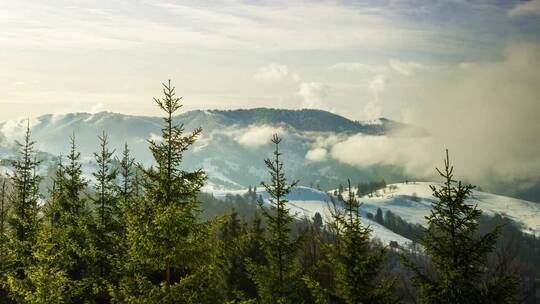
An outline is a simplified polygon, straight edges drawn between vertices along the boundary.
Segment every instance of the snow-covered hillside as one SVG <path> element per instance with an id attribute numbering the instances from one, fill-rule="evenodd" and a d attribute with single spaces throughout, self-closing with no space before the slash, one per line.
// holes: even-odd
<path id="1" fill-rule="evenodd" d="M 381 208 L 383 211 L 390 210 L 409 222 L 413 223 L 426 224 L 425 216 L 429 214 L 430 207 L 434 199 L 429 185 L 437 185 L 437 183 L 417 182 L 390 184 L 384 189 L 379 191 L 370 197 L 364 196 L 358 199 L 363 203 L 362 208 L 363 212 L 370 212 L 375 214 L 377 208 Z M 503 214 L 517 223 L 523 225 L 523 229 L 528 232 L 536 234 L 540 234 L 540 204 L 513 198 L 479 191 L 474 191 L 469 201 L 472 204 L 478 204 L 479 209 L 488 214 Z"/>
<path id="2" fill-rule="evenodd" d="M 376 222 L 370 220 L 366 217 L 367 213 L 375 214 L 378 207 L 384 211 L 389 210 L 410 223 L 426 224 L 425 216 L 428 215 L 434 198 L 429 185 L 434 185 L 438 183 L 414 182 L 387 185 L 385 189 L 380 190 L 372 195 L 357 198 L 362 203 L 360 210 L 363 217 L 363 223 L 370 226 L 373 231 L 373 237 L 379 239 L 386 244 L 394 240 L 401 245 L 411 244 L 410 240 L 389 230 Z M 540 234 L 540 204 L 478 191 L 474 191 L 469 203 L 476 203 L 481 210 L 488 214 L 503 214 L 522 226 L 524 231 L 535 234 Z M 329 218 L 328 204 L 330 200 L 330 194 L 306 187 L 298 187 L 288 196 L 291 211 L 299 217 L 312 217 L 317 211 L 325 218 Z M 224 198 L 227 193 L 240 195 L 246 193 L 246 190 L 226 191 L 219 191 L 215 190 L 211 192 L 218 198 Z M 268 194 L 264 191 L 258 189 L 257 194 L 262 196 L 264 200 L 268 202 Z"/>
<path id="3" fill-rule="evenodd" d="M 184 156 L 184 165 L 186 170 L 195 170 L 201 168 L 208 173 L 209 183 L 225 189 L 242 189 L 251 184 L 257 184 L 265 175 L 263 159 L 271 155 L 273 147 L 269 143 L 271 135 L 278 132 L 284 139 L 281 147 L 285 152 L 282 159 L 287 163 L 288 176 L 309 183 L 319 184 L 323 187 L 329 187 L 348 177 L 354 180 L 375 180 L 379 175 L 391 180 L 401 180 L 405 178 L 401 169 L 375 164 L 361 170 L 348 163 L 332 157 L 327 157 L 329 146 L 345 140 L 350 136 L 361 134 L 372 136 L 381 136 L 395 129 L 413 127 L 386 119 L 380 119 L 378 125 L 353 121 L 333 113 L 317 110 L 248 109 L 250 110 L 208 111 L 195 110 L 183 113 L 174 118 L 175 123 L 182 124 L 187 132 L 202 126 L 203 132 L 195 144 Z M 75 113 L 39 116 L 30 121 L 32 139 L 36 141 L 36 149 L 54 156 L 65 155 L 69 149 L 69 137 L 75 135 L 77 148 L 83 158 L 91 160 L 99 145 L 97 136 L 104 131 L 108 134 L 110 149 L 116 151 L 115 157 L 119 155 L 127 142 L 133 157 L 146 166 L 153 164 L 153 158 L 148 147 L 148 139 L 160 140 L 162 117 L 135 116 L 106 112 L 92 113 Z M 11 157 L 13 153 L 9 154 L 3 151 L 2 146 L 11 147 L 16 139 L 21 140 L 29 121 L 25 119 L 0 122 L 0 160 Z M 320 151 L 324 145 L 323 154 L 314 159 L 312 151 Z"/>
<path id="4" fill-rule="evenodd" d="M 329 219 L 330 215 L 329 208 L 330 196 L 323 192 L 307 187 L 296 187 L 288 197 L 290 210 L 293 213 L 295 213 L 297 218 L 312 218 L 317 212 L 321 214 L 324 219 Z M 364 224 L 368 225 L 372 230 L 373 237 L 378 239 L 384 244 L 388 245 L 391 241 L 395 241 L 402 246 L 406 246 L 413 242 L 408 239 L 391 231 L 379 224 L 364 217 L 363 220 Z M 216 191 L 218 190 L 212 192 L 216 198 L 224 198 L 228 193 L 241 195 L 246 193 L 246 190 L 224 191 Z M 262 196 L 264 201 L 268 203 L 268 194 L 264 191 L 260 190 L 256 193 Z"/>

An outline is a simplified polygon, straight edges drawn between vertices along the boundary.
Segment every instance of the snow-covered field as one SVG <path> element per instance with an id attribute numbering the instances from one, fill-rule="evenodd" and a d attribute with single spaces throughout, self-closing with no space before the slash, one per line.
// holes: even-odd
<path id="1" fill-rule="evenodd" d="M 391 231 L 379 224 L 366 218 L 367 212 L 375 214 L 378 207 L 383 211 L 389 210 L 410 223 L 426 224 L 425 216 L 429 214 L 430 207 L 434 199 L 429 185 L 437 185 L 437 183 L 415 182 L 392 184 L 370 196 L 359 197 L 358 199 L 362 204 L 360 208 L 363 216 L 363 222 L 373 230 L 373 237 L 379 239 L 387 245 L 390 241 L 395 241 L 402 245 L 411 244 L 410 240 Z M 476 205 L 487 214 L 503 214 L 522 226 L 524 231 L 534 234 L 540 234 L 540 204 L 474 190 L 469 202 Z M 296 187 L 288 198 L 291 212 L 296 213 L 298 218 L 311 217 L 318 211 L 325 218 L 329 218 L 328 202 L 330 202 L 329 194 L 307 187 Z M 211 190 L 216 198 L 224 198 L 227 193 L 240 195 L 245 194 L 247 190 Z M 267 202 L 268 194 L 261 189 L 256 192 Z"/>
<path id="2" fill-rule="evenodd" d="M 296 214 L 297 219 L 306 217 L 311 218 L 318 212 L 326 219 L 330 219 L 330 212 L 328 203 L 330 202 L 330 198 L 328 194 L 308 187 L 298 187 L 288 196 L 290 212 Z M 391 231 L 379 224 L 366 218 L 363 218 L 363 223 L 371 228 L 373 237 L 378 239 L 385 244 L 389 244 L 391 241 L 395 241 L 399 244 L 405 246 L 413 242 L 412 241 Z M 246 190 L 235 190 L 231 191 L 223 190 L 216 190 L 212 192 L 216 198 L 223 198 L 229 193 L 235 195 L 241 195 L 246 193 Z M 268 194 L 262 190 L 258 190 L 257 194 L 262 196 L 264 201 L 268 203 Z"/>
<path id="3" fill-rule="evenodd" d="M 379 190 L 373 197 L 364 196 L 358 199 L 363 203 L 362 210 L 375 214 L 377 208 L 381 208 L 383 211 L 389 210 L 411 223 L 418 223 L 423 225 L 426 223 L 425 216 L 429 214 L 430 207 L 435 198 L 432 196 L 432 192 L 428 185 L 438 185 L 437 183 L 415 182 L 410 182 L 406 184 L 402 183 L 389 185 L 383 190 Z M 488 214 L 503 214 L 517 223 L 523 226 L 524 231 L 534 234 L 540 234 L 540 204 L 504 196 L 478 191 L 474 191 L 468 202 L 472 204 L 477 204 L 479 209 Z"/>

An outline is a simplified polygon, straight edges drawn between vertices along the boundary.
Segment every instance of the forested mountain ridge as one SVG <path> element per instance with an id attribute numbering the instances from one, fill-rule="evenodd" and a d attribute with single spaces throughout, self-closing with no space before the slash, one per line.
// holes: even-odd
<path id="1" fill-rule="evenodd" d="M 385 134 L 393 129 L 405 126 L 405 125 L 386 118 L 380 118 L 376 120 L 364 122 L 351 120 L 339 115 L 326 111 L 315 109 L 290 110 L 263 108 L 257 108 L 253 109 L 227 110 L 212 110 L 207 112 L 217 115 L 221 115 L 241 125 L 258 124 L 275 124 L 284 123 L 299 131 L 330 132 L 363 133 L 366 134 L 381 135 Z M 190 111 L 184 115 L 189 116 Z"/>
<path id="2" fill-rule="evenodd" d="M 322 187 L 333 187 L 349 177 L 355 180 L 378 180 L 385 178 L 390 181 L 405 180 L 400 168 L 383 165 L 369 166 L 361 169 L 328 157 L 315 161 L 306 159 L 308 152 L 317 146 L 318 142 L 336 138 L 342 139 L 354 134 L 381 136 L 395 130 L 409 126 L 384 118 L 370 122 L 357 122 L 326 111 L 310 109 L 298 110 L 291 110 L 258 108 L 246 110 L 196 110 L 183 113 L 174 117 L 174 122 L 183 124 L 187 132 L 201 126 L 203 130 L 200 140 L 195 144 L 194 149 L 186 153 L 186 166 L 190 169 L 202 168 L 209 173 L 209 182 L 207 186 L 231 189 L 240 189 L 259 182 L 265 173 L 260 169 L 260 155 L 268 154 L 266 145 L 271 134 L 278 133 L 288 138 L 283 144 L 287 151 L 286 160 L 290 165 L 288 170 L 293 178 L 301 180 L 304 185 L 318 184 Z M 75 134 L 83 160 L 90 160 L 98 142 L 97 135 L 104 131 L 108 134 L 112 148 L 119 152 L 125 143 L 129 145 L 133 154 L 141 163 L 150 164 L 152 157 L 147 148 L 147 140 L 159 138 L 162 119 L 158 117 L 136 116 L 107 112 L 93 113 L 52 114 L 40 116 L 30 121 L 31 131 L 37 140 L 36 149 L 56 156 L 65 154 L 69 147 L 68 137 Z M 5 137 L 2 141 L 5 149 L 21 136 L 26 126 L 26 119 L 0 122 L 0 138 Z M 9 151 L 0 152 L 5 157 L 10 155 Z"/>
<path id="3" fill-rule="evenodd" d="M 449 297 L 451 303 L 480 303 L 487 296 L 492 303 L 512 303 L 518 292 L 529 295 L 534 288 L 518 281 L 517 273 L 507 270 L 494 277 L 488 270 L 494 267 L 489 260 L 501 230 L 489 227 L 479 238 L 475 236 L 482 211 L 466 202 L 474 187 L 454 180 L 447 151 L 444 171 L 438 171 L 447 182 L 431 189 L 434 198 L 425 228 L 402 221 L 399 228 L 388 223 L 389 213 L 383 216 L 362 212 L 351 182 L 329 196 L 318 190 L 311 190 L 298 184 L 299 172 L 324 177 L 329 185 L 352 175 L 355 180 L 371 181 L 357 186 L 372 193 L 387 184 L 385 180 L 358 176 L 359 168 L 351 168 L 351 175 L 343 172 L 335 160 L 308 156 L 319 141 L 340 135 L 333 131 L 302 131 L 286 123 L 287 119 L 277 118 L 275 124 L 262 123 L 266 118 L 255 118 L 244 125 L 224 121 L 235 119 L 209 112 L 196 112 L 192 120 L 173 115 L 181 106 L 170 82 L 163 85 L 164 98 L 154 100 L 165 113 L 160 128 L 154 118 L 124 117 L 109 113 L 50 116 L 27 123 L 21 141 L 17 134 L 24 121 L 6 123 L 0 127 L 7 138 L 3 143 L 9 159 L 3 167 L 10 171 L 2 181 L 2 243 L 8 254 L 2 256 L 2 284 L 0 298 L 19 303 L 49 303 L 53 298 L 62 303 L 292 303 L 394 303 L 406 297 L 436 304 Z M 251 181 L 265 190 L 262 194 L 250 186 L 247 193 L 221 204 L 215 204 L 215 196 L 204 194 L 206 184 L 209 189 L 239 187 Z M 208 203 L 231 207 L 229 214 L 205 218 L 202 213 L 210 211 Z M 250 216 L 239 217 L 235 210 L 242 201 Z M 407 268 L 415 278 L 412 282 L 406 273 L 398 287 L 396 279 Z M 142 148 L 149 148 L 152 158 L 137 158 Z M 40 194 L 43 179 L 49 180 L 48 195 Z M 393 175 L 379 167 L 371 172 L 387 177 Z M 537 278 L 523 271 L 519 277 L 528 282 Z M 460 219 L 459 231 L 445 228 Z M 396 231 L 404 228 L 413 232 L 408 238 Z M 424 279 L 434 270 L 441 279 Z M 64 146 L 57 139 L 71 133 Z M 305 179 L 320 189 L 320 180 Z M 92 132 L 97 135 L 97 145 L 91 145 Z M 191 124 L 206 126 L 207 134 L 202 136 L 202 129 Z M 423 267 L 427 258 L 433 256 L 429 268 Z M 406 295 L 413 284 L 417 295 Z M 441 249 L 457 243 L 449 253 Z M 448 258 L 463 256 L 448 265 Z M 323 163 L 326 167 L 305 167 Z M 322 216 L 324 206 L 331 212 Z M 9 229 L 3 230 L 6 216 Z M 4 210 L 6 197 L 10 211 Z M 501 260 L 505 268 L 513 265 Z M 304 196 L 310 201 L 297 201 Z M 34 131 L 39 144 L 33 140 Z"/>

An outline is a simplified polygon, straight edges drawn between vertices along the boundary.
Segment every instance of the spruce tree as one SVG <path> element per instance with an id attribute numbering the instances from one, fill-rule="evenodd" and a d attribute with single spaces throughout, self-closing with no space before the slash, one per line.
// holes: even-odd
<path id="1" fill-rule="evenodd" d="M 95 218 L 95 225 L 93 233 L 93 243 L 95 254 L 95 280 L 97 284 L 97 299 L 102 302 L 108 300 L 108 285 L 114 283 L 116 275 L 115 263 L 119 257 L 121 246 L 120 232 L 122 227 L 120 221 L 122 219 L 120 206 L 118 200 L 118 188 L 116 183 L 117 171 L 113 166 L 113 158 L 114 150 L 110 151 L 108 147 L 108 138 L 104 131 L 101 136 L 98 136 L 100 143 L 100 151 L 94 153 L 97 169 L 93 174 L 96 181 L 94 187 L 95 194 L 93 199 Z"/>
<path id="2" fill-rule="evenodd" d="M 281 140 L 276 134 L 271 140 L 275 147 L 273 159 L 265 159 L 265 163 L 271 178 L 271 183 L 261 183 L 269 195 L 270 209 L 265 208 L 263 200 L 259 199 L 259 205 L 267 226 L 267 235 L 263 244 L 267 263 L 263 264 L 251 263 L 251 272 L 258 289 L 258 296 L 261 303 L 300 303 L 304 301 L 298 291 L 305 288 L 301 278 L 300 267 L 298 261 L 298 251 L 300 246 L 301 238 L 291 239 L 291 225 L 293 218 L 287 205 L 287 196 L 298 182 L 288 183 L 285 175 L 279 147 Z"/>
<path id="3" fill-rule="evenodd" d="M 43 250 L 49 243 L 42 237 L 46 235 L 40 209 L 38 204 L 39 194 L 39 183 L 41 179 L 37 174 L 37 167 L 39 163 L 35 157 L 34 143 L 30 139 L 30 131 L 28 127 L 24 144 L 19 144 L 20 157 L 13 162 L 14 173 L 10 178 L 14 186 L 11 201 L 14 207 L 9 218 L 10 230 L 13 234 L 10 241 L 10 265 L 12 272 L 8 274 L 7 280 L 12 300 L 18 303 L 63 303 L 62 295 L 66 292 L 66 282 L 65 273 L 48 263 L 54 256 Z"/>
<path id="4" fill-rule="evenodd" d="M 133 200 L 137 193 L 135 188 L 137 187 L 135 179 L 137 174 L 135 164 L 135 159 L 131 157 L 130 151 L 128 146 L 126 142 L 122 153 L 122 157 L 119 161 L 120 166 L 119 169 L 120 180 L 119 191 L 119 196 L 121 205 L 122 213 L 121 211 L 122 217 L 121 221 L 122 223 L 122 233 L 126 232 L 125 231 L 126 220 L 125 217 L 128 211 L 132 208 L 134 204 Z"/>
<path id="5" fill-rule="evenodd" d="M 382 276 L 381 270 L 385 255 L 385 249 L 372 246 L 370 241 L 371 229 L 362 225 L 359 212 L 360 204 L 356 199 L 351 187 L 350 181 L 348 181 L 348 196 L 344 203 L 344 212 L 333 212 L 334 226 L 340 228 L 336 243 L 326 248 L 329 263 L 333 267 L 335 275 L 334 280 L 335 289 L 326 289 L 321 287 L 319 283 L 307 278 L 306 279 L 312 291 L 317 303 L 338 303 L 349 304 L 372 303 L 394 303 L 390 289 L 392 285 L 391 281 Z"/>
<path id="6" fill-rule="evenodd" d="M 378 208 L 377 208 L 375 217 L 375 221 L 380 224 L 383 224 L 384 221 L 382 209 Z"/>
<path id="7" fill-rule="evenodd" d="M 164 98 L 154 99 L 157 104 L 165 113 L 161 140 L 149 140 L 150 148 L 156 164 L 148 169 L 140 168 L 144 175 L 144 196 L 134 209 L 128 216 L 128 236 L 130 263 L 127 274 L 120 289 L 114 293 L 117 300 L 132 303 L 205 303 L 220 302 L 222 291 L 220 290 L 221 278 L 215 266 L 217 252 L 213 249 L 209 223 L 201 221 L 198 195 L 207 175 L 201 170 L 190 172 L 182 168 L 183 155 L 193 144 L 201 133 L 200 127 L 186 135 L 182 125 L 176 125 L 173 121 L 174 115 L 181 106 L 180 101 L 169 82 L 163 85 Z"/>
<path id="8" fill-rule="evenodd" d="M 243 266 L 246 270 L 249 280 L 246 280 L 243 285 L 243 291 L 247 299 L 255 299 L 257 296 L 257 286 L 252 279 L 252 275 L 251 273 L 252 269 L 251 265 L 266 265 L 267 261 L 264 248 L 265 232 L 261 219 L 258 213 L 256 213 L 248 231 L 247 232 L 247 238 L 245 241 L 245 257 L 243 260 L 244 265 Z"/>
<path id="9" fill-rule="evenodd" d="M 223 260 L 225 275 L 227 294 L 227 299 L 235 303 L 247 299 L 246 288 L 252 284 L 245 266 L 245 260 L 247 257 L 247 246 L 249 239 L 246 224 L 238 217 L 238 213 L 233 208 L 220 229 L 220 238 L 223 243 Z"/>
<path id="10" fill-rule="evenodd" d="M 13 172 L 10 176 L 10 183 L 12 190 L 10 197 L 10 212 L 8 216 L 9 237 L 8 248 L 10 273 L 8 275 L 8 282 L 11 288 L 16 285 L 21 284 L 26 278 L 28 274 L 28 268 L 35 263 L 33 256 L 33 247 L 37 240 L 38 233 L 40 228 L 39 209 L 39 184 L 42 178 L 36 173 L 40 162 L 36 160 L 35 142 L 30 139 L 30 128 L 28 123 L 23 143 L 17 142 L 19 155 L 16 160 L 12 161 Z M 13 296 L 17 298 L 18 294 Z"/>
<path id="11" fill-rule="evenodd" d="M 1 185 L 0 194 L 0 235 L 3 236 L 5 235 L 7 218 L 8 211 L 7 188 L 7 179 L 0 176 L 0 181 Z M 0 243 L 1 246 L 5 243 Z"/>
<path id="12" fill-rule="evenodd" d="M 14 287 L 16 293 L 20 295 L 19 302 L 26 303 L 41 303 L 45 304 L 58 303 L 68 303 L 70 296 L 70 292 L 72 285 L 65 268 L 66 259 L 62 256 L 64 251 L 58 251 L 56 239 L 55 229 L 58 229 L 57 225 L 58 213 L 56 208 L 59 194 L 56 182 L 57 178 L 53 178 L 53 184 L 49 191 L 48 199 L 42 209 L 42 225 L 39 233 L 37 242 L 33 248 L 34 265 L 29 267 L 28 276 L 24 283 Z M 59 158 L 59 165 L 56 170 L 56 177 L 60 176 L 64 173 L 61 169 L 61 158 Z"/>
<path id="13" fill-rule="evenodd" d="M 8 255 L 7 251 L 8 245 L 8 237 L 6 233 L 8 212 L 8 203 L 7 194 L 8 190 L 7 179 L 1 176 L 0 177 L 0 181 L 1 185 L 0 194 L 0 303 L 9 303 L 9 299 L 8 294 L 9 291 L 5 283 L 6 276 L 6 272 L 8 269 Z"/>
<path id="14" fill-rule="evenodd" d="M 406 264 L 413 270 L 415 275 L 414 280 L 418 288 L 418 303 L 447 303 L 451 304 L 482 303 L 514 303 L 516 293 L 516 281 L 511 277 L 504 277 L 495 279 L 486 277 L 488 269 L 487 256 L 493 250 L 499 234 L 499 227 L 480 237 L 475 234 L 482 211 L 466 201 L 472 194 L 474 186 L 454 180 L 454 168 L 450 164 L 447 150 L 443 170 L 436 169 L 445 182 L 440 186 L 431 186 L 435 200 L 430 213 L 426 218 L 428 222 L 428 228 L 421 239 L 425 253 L 430 259 L 436 272 L 436 276 L 431 276 L 409 261 L 405 260 Z"/>
<path id="15" fill-rule="evenodd" d="M 76 302 L 88 301 L 95 298 L 98 291 L 93 288 L 96 283 L 96 279 L 93 275 L 95 266 L 95 251 L 92 244 L 92 236 L 90 230 L 92 223 L 92 217 L 85 198 L 84 192 L 87 186 L 87 182 L 83 176 L 80 160 L 80 153 L 77 151 L 74 134 L 70 139 L 71 148 L 67 157 L 67 164 L 60 163 L 55 178 L 55 188 L 56 193 L 51 199 L 51 219 L 52 224 L 51 231 L 51 246 L 47 249 L 48 255 L 54 257 L 54 266 L 58 268 L 60 272 L 64 272 L 70 285 L 69 295 L 65 296 L 67 301 Z"/>

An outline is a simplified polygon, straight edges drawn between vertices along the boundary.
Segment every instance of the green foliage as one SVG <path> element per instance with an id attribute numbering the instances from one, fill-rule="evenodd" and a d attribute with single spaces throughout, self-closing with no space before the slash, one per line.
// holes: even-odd
<path id="1" fill-rule="evenodd" d="M 262 233 L 260 233 L 260 226 L 255 226 L 249 229 L 248 224 L 244 219 L 241 219 L 235 209 L 231 209 L 220 229 L 220 238 L 223 244 L 223 267 L 225 272 L 225 276 L 227 295 L 227 300 L 236 303 L 252 298 L 256 297 L 256 287 L 249 274 L 246 262 L 247 259 L 255 259 L 259 261 L 259 257 L 262 253 L 261 243 L 258 244 L 254 242 L 262 239 Z"/>
<path id="2" fill-rule="evenodd" d="M 23 269 L 32 264 L 32 246 L 36 243 L 37 235 L 39 231 L 39 220 L 38 216 L 39 208 L 38 204 L 39 196 L 39 185 L 41 178 L 37 173 L 39 163 L 36 159 L 35 142 L 31 141 L 30 136 L 30 129 L 28 124 L 25 136 L 24 143 L 17 142 L 19 149 L 19 157 L 11 163 L 14 170 L 10 177 L 10 182 L 12 189 L 10 200 L 10 212 L 8 216 L 9 231 L 10 235 L 9 248 L 9 252 L 13 269 L 15 272 L 15 277 L 19 279 L 24 279 Z"/>
<path id="3" fill-rule="evenodd" d="M 165 113 L 161 140 L 150 140 L 150 149 L 157 164 L 149 169 L 140 168 L 144 175 L 144 196 L 138 200 L 127 217 L 127 232 L 129 263 L 126 268 L 126 276 L 122 280 L 119 289 L 113 292 L 116 301 L 131 303 L 218 303 L 222 296 L 221 279 L 216 262 L 219 253 L 212 237 L 212 223 L 201 221 L 198 194 L 206 178 L 205 173 L 201 170 L 189 172 L 182 169 L 183 152 L 187 151 L 201 133 L 200 128 L 185 136 L 183 126 L 173 124 L 173 115 L 181 107 L 180 98 L 176 97 L 174 89 L 170 83 L 163 85 L 163 98 L 154 100 Z"/>
<path id="4" fill-rule="evenodd" d="M 96 298 L 100 292 L 94 288 L 96 284 L 95 269 L 96 254 L 94 246 L 91 226 L 93 225 L 92 214 L 88 208 L 84 193 L 87 183 L 82 174 L 80 155 L 77 151 L 74 136 L 71 136 L 71 148 L 67 158 L 67 165 L 60 162 L 55 176 L 54 187 L 54 194 L 51 196 L 47 212 L 50 232 L 49 242 L 50 246 L 47 250 L 54 258 L 51 263 L 58 273 L 63 274 L 69 282 L 70 288 L 66 298 L 68 302 L 81 302 Z"/>
<path id="5" fill-rule="evenodd" d="M 100 141 L 100 151 L 94 154 L 98 172 L 92 173 L 96 181 L 94 188 L 95 194 L 93 199 L 95 224 L 92 227 L 92 250 L 94 262 L 94 284 L 93 288 L 96 295 L 96 301 L 103 302 L 108 301 L 108 286 L 116 282 L 119 270 L 117 263 L 123 258 L 122 253 L 125 248 L 124 243 L 124 239 L 121 234 L 123 216 L 119 201 L 118 187 L 116 183 L 118 172 L 113 166 L 113 158 L 114 151 L 109 151 L 107 134 L 104 133 L 98 137 Z"/>
<path id="6" fill-rule="evenodd" d="M 372 230 L 362 225 L 357 201 L 349 183 L 347 201 L 342 201 L 345 190 L 341 184 L 336 192 L 344 209 L 334 201 L 333 220 L 325 222 L 318 212 L 312 219 L 298 219 L 290 212 L 287 197 L 298 183 L 289 183 L 285 176 L 280 148 L 281 139 L 275 134 L 271 140 L 275 147 L 273 158 L 264 160 L 272 181 L 262 183 L 268 196 L 269 208 L 264 205 L 262 194 L 250 186 L 246 195 L 227 195 L 223 201 L 200 191 L 207 177 L 203 170 L 189 171 L 184 170 L 184 153 L 190 149 L 202 132 L 200 128 L 188 133 L 173 121 L 181 103 L 169 81 L 163 88 L 164 98 L 154 100 L 165 113 L 161 139 L 148 141 L 156 164 L 148 168 L 136 163 L 125 144 L 121 159 L 114 159 L 105 131 L 100 137 L 99 151 L 94 154 L 97 169 L 91 185 L 85 180 L 74 136 L 65 164 L 60 157 L 52 179 L 48 197 L 41 201 L 39 189 L 42 178 L 37 174 L 40 163 L 28 126 L 23 143 L 18 143 L 18 157 L 11 162 L 13 170 L 8 179 L 0 177 L 0 303 L 242 303 L 246 304 L 325 303 L 394 303 L 394 282 L 381 268 L 407 275 L 397 262 L 397 256 L 407 251 L 398 246 L 388 251 L 370 240 Z M 413 240 L 420 238 L 424 248 L 406 253 L 420 260 L 428 258 L 433 270 L 421 269 L 409 260 L 403 259 L 414 274 L 420 303 L 512 303 L 516 301 L 517 282 L 509 266 L 514 258 L 519 262 L 526 260 L 534 266 L 521 285 L 529 284 L 532 291 L 538 285 L 537 264 L 538 240 L 515 226 L 500 227 L 503 218 L 486 219 L 480 223 L 481 211 L 465 202 L 474 187 L 453 180 L 453 170 L 447 157 L 444 170 L 438 172 L 446 179 L 443 187 L 431 187 L 436 201 L 428 218 L 428 229 L 412 225 L 387 210 L 384 216 L 380 208 L 372 218 L 389 229 Z M 492 251 L 497 241 L 516 245 L 526 251 L 513 254 L 505 246 L 496 263 Z M 359 184 L 356 195 L 370 194 L 386 185 L 386 181 Z M 254 110 L 256 121 L 275 120 L 276 111 Z M 295 121 L 305 115 L 303 110 L 289 117 L 280 117 L 284 121 Z"/>
<path id="7" fill-rule="evenodd" d="M 5 266 L 7 284 L 13 299 L 20 303 L 21 294 L 15 286 L 26 284 L 29 279 L 27 269 L 35 265 L 35 261 L 33 253 L 33 249 L 37 241 L 38 234 L 40 229 L 39 207 L 38 203 L 39 197 L 39 185 L 41 178 L 37 173 L 39 162 L 36 158 L 35 143 L 30 138 L 30 128 L 28 124 L 23 144 L 17 142 L 19 155 L 16 160 L 12 161 L 13 172 L 10 176 L 10 184 L 12 188 L 11 194 L 9 198 L 10 211 L 8 214 L 8 227 L 5 240 L 8 243 L 4 250 L 7 250 L 7 258 L 3 261 Z"/>
<path id="8" fill-rule="evenodd" d="M 334 267 L 335 276 L 334 280 L 335 288 L 331 290 L 323 288 L 319 283 L 309 278 L 305 277 L 317 303 L 341 303 L 348 304 L 371 303 L 394 303 L 391 293 L 392 282 L 381 276 L 381 268 L 386 251 L 382 248 L 372 248 L 370 241 L 371 230 L 361 224 L 359 212 L 359 204 L 353 192 L 349 180 L 348 197 L 345 204 L 344 212 L 332 212 L 334 224 L 339 230 L 336 243 L 327 247 L 328 262 Z"/>
<path id="9" fill-rule="evenodd" d="M 7 196 L 8 187 L 7 184 L 7 179 L 0 175 L 0 180 L 1 184 L 0 193 L 0 303 L 8 303 L 9 299 L 8 294 L 8 290 L 7 285 L 5 281 L 5 274 L 8 269 L 8 252 L 7 254 L 8 237 L 6 233 L 7 225 L 8 212 L 9 208 Z"/>
<path id="10" fill-rule="evenodd" d="M 290 235 L 293 218 L 289 210 L 286 197 L 298 182 L 288 184 L 283 169 L 283 163 L 280 159 L 279 145 L 282 140 L 275 134 L 271 140 L 275 146 L 274 159 L 265 159 L 265 163 L 271 178 L 271 183 L 261 183 L 269 195 L 270 209 L 265 208 L 262 200 L 258 201 L 266 222 L 268 234 L 263 243 L 265 251 L 266 263 L 262 264 L 251 263 L 250 266 L 253 279 L 256 283 L 261 303 L 300 303 L 304 301 L 298 291 L 304 288 L 297 257 L 301 238 L 291 239 Z"/>
<path id="11" fill-rule="evenodd" d="M 478 227 L 478 222 L 482 212 L 474 205 L 469 204 L 465 201 L 471 194 L 474 187 L 454 180 L 453 168 L 450 164 L 447 150 L 443 171 L 436 169 L 445 180 L 441 187 L 430 186 L 437 201 L 432 206 L 431 214 L 427 216 L 428 228 L 421 240 L 425 252 L 431 260 L 436 273 L 433 277 L 421 271 L 419 267 L 408 261 L 405 263 L 415 272 L 415 282 L 418 287 L 419 303 L 450 303 L 454 304 L 477 303 L 515 303 L 516 283 L 512 277 L 506 277 L 491 279 L 485 277 L 487 270 L 487 256 L 494 248 L 499 233 L 500 227 L 476 238 L 475 233 Z"/>
<path id="12" fill-rule="evenodd" d="M 121 218 L 118 220 L 122 223 L 121 231 L 124 236 L 126 228 L 125 226 L 127 221 L 126 216 L 129 211 L 134 205 L 134 200 L 137 199 L 139 185 L 136 182 L 136 174 L 139 174 L 136 170 L 134 158 L 131 157 L 129 148 L 126 142 L 124 149 L 122 153 L 122 157 L 119 162 L 120 164 L 119 168 L 120 184 L 118 188 L 119 201 L 121 210 Z"/>
<path id="13" fill-rule="evenodd" d="M 33 256 L 35 263 L 29 266 L 24 269 L 25 276 L 25 280 L 17 280 L 12 277 L 8 278 L 11 293 L 18 303 L 34 303 L 53 304 L 69 303 L 70 295 L 71 282 L 67 275 L 66 271 L 61 269 L 59 266 L 63 258 L 60 252 L 54 250 L 54 246 L 44 228 L 40 234 L 38 241 L 34 247 Z"/>

